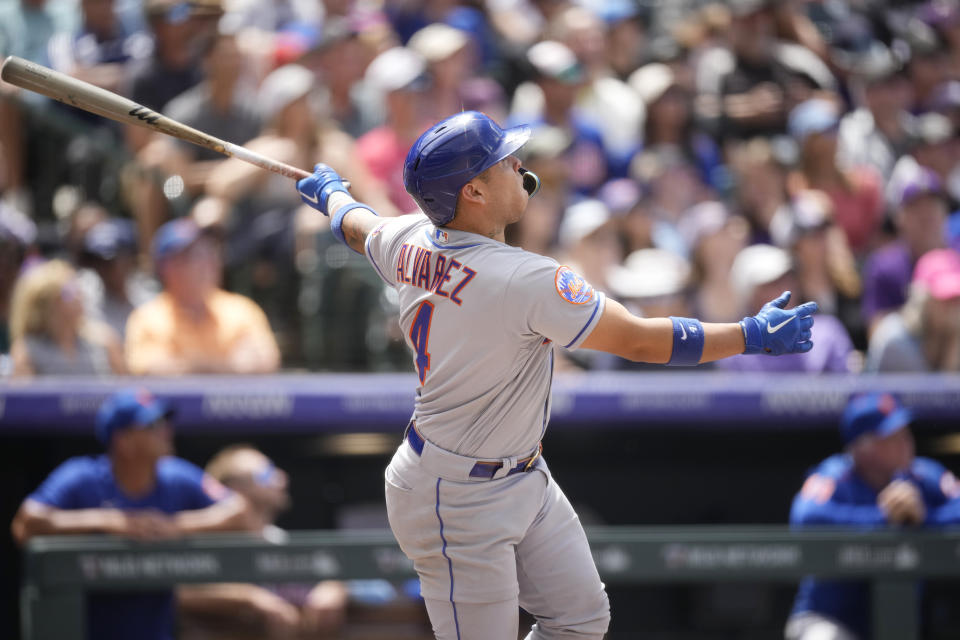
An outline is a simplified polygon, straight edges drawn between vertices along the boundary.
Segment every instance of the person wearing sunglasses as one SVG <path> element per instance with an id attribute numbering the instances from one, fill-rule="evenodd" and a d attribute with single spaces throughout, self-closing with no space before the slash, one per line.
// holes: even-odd
<path id="1" fill-rule="evenodd" d="M 182 585 L 177 589 L 180 640 L 222 640 L 253 636 L 267 640 L 275 638 L 385 637 L 383 629 L 390 628 L 391 637 L 432 637 L 423 601 L 415 594 L 420 589 L 417 582 L 396 585 L 386 580 L 326 580 L 317 582 L 267 584 L 260 585 L 245 583 Z M 261 451 L 249 444 L 235 444 L 223 448 L 212 457 L 205 468 L 207 474 L 247 500 L 251 510 L 250 529 L 272 542 L 286 539 L 287 532 L 276 525 L 278 518 L 291 507 L 288 474 Z"/>

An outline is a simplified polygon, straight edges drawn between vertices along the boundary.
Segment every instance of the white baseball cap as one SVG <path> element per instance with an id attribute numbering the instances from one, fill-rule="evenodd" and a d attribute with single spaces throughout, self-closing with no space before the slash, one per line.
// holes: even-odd
<path id="1" fill-rule="evenodd" d="M 586 199 L 567 208 L 560 225 L 558 237 L 561 246 L 570 247 L 600 228 L 610 220 L 610 211 L 604 203 L 595 199 Z"/>
<path id="2" fill-rule="evenodd" d="M 384 94 L 401 89 L 411 88 L 422 79 L 426 70 L 426 61 L 422 55 L 410 48 L 399 46 L 387 50 L 379 54 L 369 65 L 365 74 L 365 81 L 371 88 Z"/>
<path id="3" fill-rule="evenodd" d="M 567 83 L 579 83 L 584 77 L 583 70 L 574 53 L 569 47 L 557 41 L 548 40 L 535 43 L 527 52 L 527 58 L 529 62 L 540 75 Z"/>
<path id="4" fill-rule="evenodd" d="M 737 255 L 731 267 L 730 276 L 731 285 L 742 304 L 746 304 L 756 287 L 776 280 L 790 271 L 792 267 L 792 260 L 790 254 L 783 249 L 769 244 L 755 244 L 742 249 Z"/>
<path id="5" fill-rule="evenodd" d="M 612 293 L 622 299 L 646 299 L 679 294 L 685 289 L 688 283 L 691 270 L 690 263 L 683 257 L 672 251 L 654 248 L 634 250 L 625 260 L 623 265 L 614 266 L 609 271 L 607 281 Z"/>
<path id="6" fill-rule="evenodd" d="M 433 23 L 416 32 L 410 39 L 407 44 L 409 48 L 418 53 L 429 62 L 436 62 L 446 59 L 466 46 L 469 41 L 467 34 L 460 29 L 441 23 Z"/>
<path id="7" fill-rule="evenodd" d="M 663 63 L 655 62 L 639 68 L 629 76 L 628 83 L 637 93 L 645 105 L 650 105 L 664 95 L 668 89 L 676 84 L 675 74 L 670 67 Z"/>
<path id="8" fill-rule="evenodd" d="M 288 105 L 309 94 L 313 88 L 315 80 L 314 74 L 305 67 L 295 64 L 290 64 L 279 67 L 269 74 L 262 82 L 258 94 L 258 101 L 264 121 L 269 122 Z"/>

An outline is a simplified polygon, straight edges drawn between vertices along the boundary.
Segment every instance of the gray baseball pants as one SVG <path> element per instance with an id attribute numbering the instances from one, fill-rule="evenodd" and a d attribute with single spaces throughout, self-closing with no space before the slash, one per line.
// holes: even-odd
<path id="1" fill-rule="evenodd" d="M 518 636 L 518 607 L 524 607 L 537 621 L 527 638 L 533 640 L 576 638 L 582 640 L 603 638 L 609 623 L 609 602 L 591 555 L 587 539 L 576 513 L 551 475 L 545 461 L 541 457 L 533 470 L 488 480 L 469 477 L 469 472 L 477 460 L 451 453 L 426 442 L 420 456 L 404 440 L 385 472 L 386 505 L 391 528 L 405 554 L 412 560 L 421 580 L 421 589 L 436 637 L 440 640 L 496 639 L 513 640 Z"/>

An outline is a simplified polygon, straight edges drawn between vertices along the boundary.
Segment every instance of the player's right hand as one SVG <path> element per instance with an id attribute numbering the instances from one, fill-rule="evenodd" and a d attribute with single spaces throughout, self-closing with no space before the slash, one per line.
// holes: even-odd
<path id="1" fill-rule="evenodd" d="M 744 318 L 740 323 L 745 339 L 745 354 L 753 354 L 762 353 L 770 355 L 781 355 L 791 353 L 806 353 L 814 346 L 811 340 L 811 330 L 814 321 L 812 315 L 818 311 L 817 302 L 808 302 L 789 310 L 784 308 L 789 301 L 792 292 L 786 291 L 778 297 L 763 306 L 756 316 Z"/>
<path id="2" fill-rule="evenodd" d="M 341 192 L 350 195 L 342 177 L 326 164 L 321 163 L 316 165 L 312 175 L 297 182 L 297 189 L 303 202 L 329 217 L 328 204 L 329 196 L 335 192 Z"/>
<path id="3" fill-rule="evenodd" d="M 899 479 L 893 481 L 878 494 L 877 504 L 886 516 L 889 523 L 896 525 L 919 525 L 923 523 L 926 517 L 926 510 L 924 502 L 919 490 L 912 481 Z"/>

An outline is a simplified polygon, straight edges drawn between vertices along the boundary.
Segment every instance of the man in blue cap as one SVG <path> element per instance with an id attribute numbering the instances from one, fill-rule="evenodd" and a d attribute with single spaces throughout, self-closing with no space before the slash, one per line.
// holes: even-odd
<path id="1" fill-rule="evenodd" d="M 117 391 L 101 406 L 96 419 L 96 435 L 108 452 L 96 457 L 75 457 L 61 464 L 22 504 L 10 526 L 15 541 L 23 546 L 32 536 L 105 533 L 145 540 L 168 539 L 201 532 L 247 529 L 248 504 L 191 463 L 173 456 L 169 407 L 141 388 Z M 88 598 L 87 638 L 100 640 L 120 639 L 168 640 L 173 637 L 174 608 L 171 590 L 156 592 L 93 595 Z"/>
<path id="2" fill-rule="evenodd" d="M 844 413 L 840 425 L 845 451 L 828 458 L 813 470 L 793 502 L 790 520 L 792 527 L 839 526 L 863 529 L 910 526 L 934 526 L 960 522 L 960 484 L 951 472 L 932 459 L 915 457 L 913 440 L 909 427 L 913 416 L 889 393 L 869 393 L 852 398 Z M 786 640 L 865 640 L 871 637 L 869 586 L 867 582 L 835 581 L 808 577 L 801 583 L 785 633 Z"/>
<path id="3" fill-rule="evenodd" d="M 190 218 L 180 218 L 164 224 L 154 236 L 152 250 L 155 267 L 164 289 L 162 293 L 132 312 L 127 322 L 125 349 L 130 373 L 141 375 L 174 375 L 208 373 L 273 373 L 280 365 L 280 352 L 265 313 L 255 302 L 241 295 L 220 289 L 221 261 L 216 241 Z"/>

